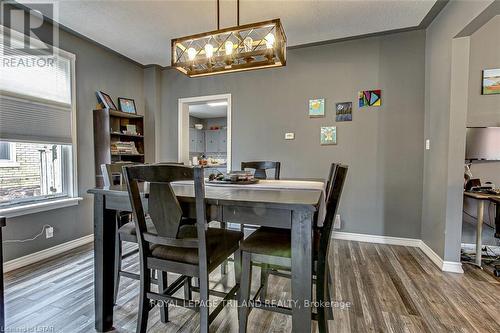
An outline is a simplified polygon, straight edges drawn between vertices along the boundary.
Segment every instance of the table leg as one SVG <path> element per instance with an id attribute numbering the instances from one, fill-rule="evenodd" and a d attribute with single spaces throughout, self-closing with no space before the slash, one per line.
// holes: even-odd
<path id="1" fill-rule="evenodd" d="M 105 195 L 96 194 L 94 197 L 94 274 L 95 300 L 95 329 L 100 332 L 105 332 L 113 329 L 114 284 L 114 271 L 116 226 L 115 219 L 116 211 L 105 208 Z"/>
<path id="2" fill-rule="evenodd" d="M 476 264 L 480 267 L 481 267 L 482 261 L 482 228 L 483 224 L 484 208 L 484 201 L 482 200 L 478 200 L 477 205 L 477 221 L 476 242 Z"/>
<path id="3" fill-rule="evenodd" d="M 292 211 L 292 215 L 291 234 L 292 238 L 291 269 L 292 279 L 291 283 L 292 295 L 292 301 L 298 303 L 292 305 L 292 332 L 307 333 L 311 332 L 312 324 L 312 307 L 306 304 L 307 301 L 312 302 L 312 236 L 313 216 L 312 212 L 306 211 Z"/>

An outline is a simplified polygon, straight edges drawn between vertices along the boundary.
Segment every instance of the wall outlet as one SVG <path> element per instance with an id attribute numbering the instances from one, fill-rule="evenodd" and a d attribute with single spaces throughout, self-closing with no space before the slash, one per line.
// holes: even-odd
<path id="1" fill-rule="evenodd" d="M 427 139 L 425 141 L 425 148 L 426 150 L 430 150 L 430 141 L 431 140 Z"/>
<path id="2" fill-rule="evenodd" d="M 288 132 L 290 133 L 285 133 L 285 140 L 293 140 L 294 138 L 294 133 L 292 132 Z"/>
<path id="3" fill-rule="evenodd" d="M 337 214 L 334 221 L 334 229 L 340 229 L 341 227 L 341 219 L 340 214 Z"/>
<path id="4" fill-rule="evenodd" d="M 54 234 L 54 232 L 53 227 L 47 227 L 45 230 L 47 240 L 48 238 L 52 238 Z"/>

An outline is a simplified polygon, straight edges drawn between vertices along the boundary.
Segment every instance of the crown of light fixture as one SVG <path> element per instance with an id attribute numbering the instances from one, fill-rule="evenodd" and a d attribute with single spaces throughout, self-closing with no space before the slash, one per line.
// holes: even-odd
<path id="1" fill-rule="evenodd" d="M 286 66 L 286 38 L 283 28 L 279 19 L 243 25 L 239 25 L 239 0 L 237 0 L 237 26 L 223 29 L 219 29 L 219 1 L 217 1 L 217 30 L 199 34 L 178 38 L 172 40 L 172 66 L 190 77 L 204 76 L 224 73 L 282 66 Z"/>

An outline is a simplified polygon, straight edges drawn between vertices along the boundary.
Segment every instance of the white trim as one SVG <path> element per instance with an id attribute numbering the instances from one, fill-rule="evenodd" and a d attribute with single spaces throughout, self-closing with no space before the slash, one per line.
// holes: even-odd
<path id="1" fill-rule="evenodd" d="M 393 245 L 397 245 L 413 247 L 420 247 L 421 239 L 404 238 L 385 236 L 374 235 L 353 233 L 343 232 L 333 232 L 333 239 L 348 240 L 362 242 L 384 244 Z"/>
<path id="2" fill-rule="evenodd" d="M 5 143 L 9 145 L 9 159 L 0 159 L 0 168 L 9 167 L 19 167 L 19 163 L 17 163 L 16 146 L 16 144 L 12 142 L 7 142 L 3 141 L 3 143 Z"/>
<path id="3" fill-rule="evenodd" d="M 74 198 L 67 198 L 52 200 L 46 200 L 41 202 L 31 203 L 22 205 L 7 207 L 9 208 L 0 209 L 0 215 L 9 218 L 31 214 L 37 213 L 50 210 L 73 206 L 78 205 L 79 200 L 80 201 L 84 199 L 80 197 L 76 197 Z"/>
<path id="4" fill-rule="evenodd" d="M 228 101 L 227 110 L 227 150 L 226 155 L 227 163 L 227 172 L 231 171 L 232 147 L 232 105 L 231 94 L 218 94 L 218 95 L 196 96 L 198 97 L 178 98 L 178 137 L 177 135 L 178 143 L 178 162 L 183 162 L 183 152 L 184 148 L 182 139 L 183 135 L 184 126 L 183 121 L 183 115 L 185 103 L 186 104 L 198 102 L 207 102 L 213 100 L 219 100 L 224 99 Z"/>
<path id="5" fill-rule="evenodd" d="M 8 272 L 55 256 L 94 241 L 94 234 L 91 234 L 86 236 L 73 240 L 57 245 L 53 247 L 36 252 L 25 256 L 8 261 L 3 264 L 3 268 L 4 272 Z"/>
<path id="6" fill-rule="evenodd" d="M 443 261 L 440 256 L 435 253 L 423 240 L 419 239 L 384 236 L 364 234 L 341 232 L 333 232 L 333 239 L 356 241 L 361 242 L 396 245 L 420 248 L 424 254 L 437 266 L 443 271 L 455 273 L 464 273 L 461 262 Z"/>

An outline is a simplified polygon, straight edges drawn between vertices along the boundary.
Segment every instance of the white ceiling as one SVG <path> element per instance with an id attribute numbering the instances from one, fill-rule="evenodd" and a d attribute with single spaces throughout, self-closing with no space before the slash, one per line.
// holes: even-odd
<path id="1" fill-rule="evenodd" d="M 75 31 L 144 65 L 154 64 L 170 66 L 170 39 L 216 29 L 216 0 L 186 0 L 182 1 L 162 0 L 100 0 L 54 0 L 59 6 L 59 13 L 55 20 Z M 304 44 L 418 26 L 436 1 L 432 0 L 306 0 L 271 1 L 265 0 L 240 0 L 240 24 L 252 23 L 269 19 L 281 18 L 288 41 L 288 46 Z M 220 10 L 221 16 L 220 22 L 221 28 L 236 25 L 236 0 L 221 0 Z"/>
<path id="2" fill-rule="evenodd" d="M 204 119 L 224 117 L 228 116 L 227 115 L 227 106 L 210 106 L 205 103 L 198 104 L 193 104 L 189 105 L 189 115 L 197 118 Z"/>

